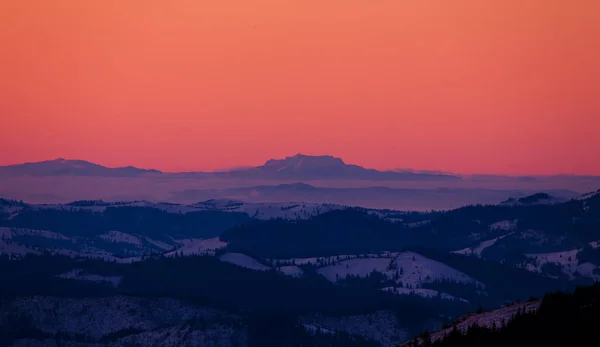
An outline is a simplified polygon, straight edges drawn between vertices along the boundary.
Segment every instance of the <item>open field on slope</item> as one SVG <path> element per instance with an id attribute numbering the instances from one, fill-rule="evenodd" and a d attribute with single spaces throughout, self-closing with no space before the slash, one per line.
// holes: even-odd
<path id="1" fill-rule="evenodd" d="M 428 282 L 438 279 L 446 279 L 461 282 L 477 282 L 465 274 L 437 261 L 429 259 L 415 252 L 401 252 L 399 253 L 391 253 L 389 257 L 375 258 L 361 258 L 345 260 L 318 269 L 317 272 L 332 282 L 345 278 L 349 275 L 364 277 L 374 271 L 384 273 L 388 279 L 393 280 L 398 284 L 401 283 L 405 286 L 414 287 L 418 287 L 421 283 Z"/>
<path id="2" fill-rule="evenodd" d="M 574 249 L 568 251 L 545 253 L 541 253 L 525 254 L 525 256 L 534 261 L 527 264 L 527 269 L 531 271 L 542 272 L 543 266 L 548 264 L 560 266 L 560 270 L 571 279 L 578 277 L 586 277 L 600 282 L 600 271 L 598 271 L 599 267 L 589 262 L 582 262 L 578 258 L 578 254 L 582 249 Z M 589 244 L 594 248 L 598 248 L 598 242 L 593 242 Z"/>

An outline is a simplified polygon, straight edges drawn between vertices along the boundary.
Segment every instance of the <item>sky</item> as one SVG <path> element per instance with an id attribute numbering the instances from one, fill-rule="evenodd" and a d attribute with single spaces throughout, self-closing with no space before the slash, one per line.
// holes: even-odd
<path id="1" fill-rule="evenodd" d="M 280 158 L 298 153 L 335 155 L 350 163 L 378 169 L 407 168 L 472 173 L 527 174 L 600 174 L 600 1 L 594 0 L 231 0 L 51 0 L 0 0 L 0 165 L 59 158 L 83 159 L 109 166 L 131 165 L 168 171 L 206 170 L 263 164 L 268 158 Z"/>

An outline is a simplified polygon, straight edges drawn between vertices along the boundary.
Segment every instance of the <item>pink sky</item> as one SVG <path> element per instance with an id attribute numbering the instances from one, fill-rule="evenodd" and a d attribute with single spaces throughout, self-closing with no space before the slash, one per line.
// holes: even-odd
<path id="1" fill-rule="evenodd" d="M 262 164 L 267 158 L 297 154 L 329 154 L 341 157 L 347 162 L 380 169 L 406 167 L 469 173 L 547 174 L 556 173 L 600 174 L 600 0 L 441 0 L 397 1 L 332 0 L 322 1 L 290 0 L 158 1 L 0 0 L 0 165 L 62 157 L 83 159 L 109 166 L 132 165 L 169 171 L 200 170 Z"/>

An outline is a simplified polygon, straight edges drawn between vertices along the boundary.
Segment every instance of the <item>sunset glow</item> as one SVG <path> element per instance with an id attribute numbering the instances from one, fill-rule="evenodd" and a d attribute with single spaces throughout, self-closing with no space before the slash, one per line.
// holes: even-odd
<path id="1" fill-rule="evenodd" d="M 600 175 L 600 0 L 379 0 L 210 0 L 96 0 L 0 0 L 0 165 L 62 157 L 87 160 L 109 166 L 132 165 L 169 171 L 208 170 L 238 166 L 259 165 L 271 157 L 279 158 L 298 153 L 335 155 L 350 163 L 379 169 L 410 168 L 472 173 L 544 174 L 565 173 Z"/>

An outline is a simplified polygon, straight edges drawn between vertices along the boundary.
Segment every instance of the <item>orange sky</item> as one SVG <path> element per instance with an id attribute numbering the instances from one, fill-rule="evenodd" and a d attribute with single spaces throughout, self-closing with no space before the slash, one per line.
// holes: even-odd
<path id="1" fill-rule="evenodd" d="M 132 165 L 172 171 L 197 170 L 260 164 L 269 158 L 297 154 L 332 154 L 349 162 L 380 169 L 406 167 L 473 173 L 600 173 L 600 1 L 596 0 L 193 0 L 51 0 L 0 0 L 0 165 L 64 157 L 90 160 L 109 166 Z"/>

